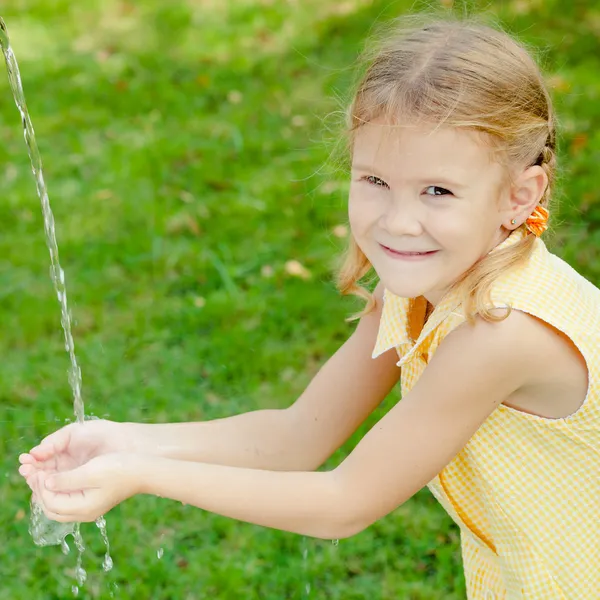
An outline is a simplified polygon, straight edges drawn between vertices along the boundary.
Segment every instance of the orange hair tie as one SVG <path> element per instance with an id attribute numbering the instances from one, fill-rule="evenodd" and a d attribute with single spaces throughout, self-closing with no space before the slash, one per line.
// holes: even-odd
<path id="1" fill-rule="evenodd" d="M 534 211 L 526 221 L 526 228 L 538 237 L 548 228 L 548 220 L 549 214 L 548 210 L 539 204 Z"/>

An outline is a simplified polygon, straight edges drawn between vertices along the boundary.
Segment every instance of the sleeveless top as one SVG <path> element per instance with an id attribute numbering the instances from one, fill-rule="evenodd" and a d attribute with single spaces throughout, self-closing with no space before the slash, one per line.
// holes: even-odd
<path id="1" fill-rule="evenodd" d="M 552 419 L 534 415 L 500 404 L 455 457 L 427 486 L 460 529 L 462 557 L 469 600 L 590 600 L 600 598 L 600 290 L 554 254 L 550 253 L 541 239 L 536 238 L 532 255 L 523 265 L 508 271 L 495 281 L 491 294 L 493 305 L 499 307 L 509 304 L 515 309 L 532 314 L 565 333 L 577 347 L 587 362 L 589 384 L 585 401 L 576 412 L 565 418 Z M 450 292 L 437 305 L 415 341 L 411 336 L 415 323 L 422 325 L 426 306 L 425 298 L 401 298 L 386 290 L 381 320 L 373 358 L 395 347 L 400 358 L 402 394 L 409 393 L 444 337 L 465 320 L 460 300 Z M 491 252 L 513 245 L 528 233 L 523 225 L 512 233 Z"/>

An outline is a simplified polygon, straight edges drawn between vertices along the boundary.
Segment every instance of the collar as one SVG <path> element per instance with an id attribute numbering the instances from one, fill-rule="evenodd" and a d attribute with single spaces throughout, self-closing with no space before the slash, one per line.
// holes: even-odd
<path id="1" fill-rule="evenodd" d="M 383 298 L 383 306 L 378 333 L 372 356 L 376 358 L 393 347 L 398 348 L 401 359 L 397 364 L 399 366 L 411 360 L 436 328 L 458 308 L 462 301 L 456 290 L 450 290 L 436 306 L 416 339 L 413 334 L 424 321 L 427 302 L 423 296 L 408 298 L 397 296 L 385 288 Z M 504 240 L 491 250 L 489 254 L 499 251 L 516 243 L 527 235 L 528 232 L 524 225 L 515 230 Z"/>

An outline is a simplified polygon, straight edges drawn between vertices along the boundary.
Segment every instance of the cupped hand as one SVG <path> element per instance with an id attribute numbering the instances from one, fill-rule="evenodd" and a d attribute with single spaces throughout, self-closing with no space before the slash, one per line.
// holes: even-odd
<path id="1" fill-rule="evenodd" d="M 102 455 L 91 459 L 86 463 L 71 470 L 53 473 L 42 470 L 35 472 L 28 481 L 39 505 L 47 517 L 57 522 L 86 522 L 93 521 L 127 498 L 139 492 L 142 471 L 145 459 L 143 455 L 122 452 Z"/>
<path id="2" fill-rule="evenodd" d="M 72 423 L 59 429 L 42 440 L 39 445 L 31 449 L 28 453 L 24 453 L 19 456 L 20 467 L 19 472 L 28 482 L 33 475 L 40 471 L 48 474 L 72 470 L 86 463 L 93 458 L 107 453 L 123 451 L 127 450 L 128 437 L 125 428 L 126 424 L 107 420 L 95 419 L 79 423 Z"/>

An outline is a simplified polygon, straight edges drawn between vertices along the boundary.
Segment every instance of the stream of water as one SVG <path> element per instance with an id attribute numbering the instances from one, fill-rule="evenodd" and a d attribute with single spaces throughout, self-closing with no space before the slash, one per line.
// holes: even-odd
<path id="1" fill-rule="evenodd" d="M 77 422 L 83 423 L 85 418 L 84 407 L 81 391 L 82 385 L 81 370 L 77 362 L 74 342 L 71 330 L 71 318 L 68 306 L 66 285 L 64 272 L 60 265 L 54 218 L 50 205 L 47 188 L 43 177 L 42 164 L 31 120 L 27 110 L 18 64 L 10 44 L 8 33 L 4 21 L 0 16 L 0 46 L 6 62 L 9 82 L 15 103 L 20 114 L 27 148 L 42 210 L 46 242 L 50 255 L 50 276 L 60 305 L 61 323 L 64 334 L 65 349 L 69 357 L 68 381 L 72 390 L 74 411 Z M 77 595 L 86 578 L 86 573 L 82 565 L 82 555 L 85 549 L 80 531 L 80 523 L 57 523 L 46 518 L 40 507 L 32 503 L 30 532 L 36 545 L 60 545 L 65 553 L 69 550 L 65 537 L 72 534 L 78 552 L 76 570 L 76 578 L 78 586 L 73 586 L 73 593 Z M 96 522 L 106 547 L 106 551 L 103 566 L 107 572 L 112 567 L 112 560 L 109 554 L 109 547 L 105 519 L 101 516 Z"/>
<path id="2" fill-rule="evenodd" d="M 50 255 L 50 274 L 60 306 L 62 327 L 64 332 L 65 348 L 68 354 L 70 363 L 68 378 L 73 394 L 74 411 L 77 422 L 83 423 L 85 419 L 84 408 L 81 392 L 82 384 L 81 371 L 76 359 L 75 348 L 71 330 L 71 319 L 68 307 L 65 274 L 60 265 L 55 229 L 55 223 L 42 170 L 42 164 L 30 118 L 27 109 L 18 65 L 10 45 L 5 23 L 0 16 L 0 47 L 5 57 L 10 85 L 15 102 L 21 116 L 25 140 L 38 193 L 41 203 L 46 241 Z M 87 574 L 82 565 L 82 555 L 85 549 L 80 531 L 80 523 L 57 523 L 46 518 L 41 508 L 32 502 L 30 532 L 37 546 L 60 545 L 65 555 L 70 551 L 65 538 L 72 534 L 78 554 L 75 575 L 78 584 L 72 587 L 73 595 L 78 595 L 80 586 L 85 582 Z M 106 548 L 103 564 L 104 571 L 109 571 L 113 565 L 109 552 L 110 548 L 106 530 L 106 522 L 103 516 L 96 521 Z M 304 569 L 307 569 L 308 549 L 307 541 L 304 537 L 302 552 Z M 303 593 L 305 599 L 311 595 L 311 587 L 307 580 Z M 159 548 L 158 559 L 162 557 L 163 549 Z M 333 544 L 337 546 L 338 541 L 333 539 Z"/>

